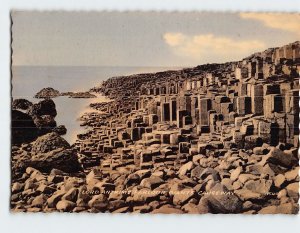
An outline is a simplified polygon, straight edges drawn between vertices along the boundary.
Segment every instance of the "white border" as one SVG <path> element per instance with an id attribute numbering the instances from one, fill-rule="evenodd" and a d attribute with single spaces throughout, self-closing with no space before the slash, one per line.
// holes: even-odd
<path id="1" fill-rule="evenodd" d="M 189 231 L 204 232 L 235 232 L 251 233 L 255 230 L 260 233 L 266 231 L 275 233 L 279 232 L 300 231 L 300 216 L 273 216 L 209 215 L 173 215 L 169 216 L 151 215 L 134 215 L 126 214 L 122 215 L 100 214 L 15 214 L 9 213 L 10 164 L 10 86 L 10 9 L 50 10 L 163 10 L 172 11 L 176 10 L 191 11 L 197 10 L 216 11 L 253 11 L 300 12 L 300 0 L 204 0 L 128 0 L 114 0 L 106 1 L 84 0 L 51 0 L 46 1 L 36 0 L 0 0 L 0 104 L 1 108 L 0 117 L 0 198 L 0 232 L 29 232 L 33 233 L 62 232 L 115 232 L 185 232 Z"/>

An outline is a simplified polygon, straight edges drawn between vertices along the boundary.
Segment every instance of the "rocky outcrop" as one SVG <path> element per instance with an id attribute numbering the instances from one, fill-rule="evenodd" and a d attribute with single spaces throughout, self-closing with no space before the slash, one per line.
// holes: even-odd
<path id="1" fill-rule="evenodd" d="M 37 93 L 34 97 L 35 98 L 45 98 L 43 99 L 54 98 L 60 96 L 60 92 L 50 87 L 46 87 L 48 88 L 44 88 Z"/>
<path id="2" fill-rule="evenodd" d="M 65 92 L 61 93 L 61 96 L 69 96 L 69 98 L 96 98 L 97 96 L 89 92 Z"/>
<path id="3" fill-rule="evenodd" d="M 54 132 L 60 135 L 65 135 L 67 132 L 67 130 L 65 126 L 64 125 L 60 125 L 52 129 L 52 132 Z"/>
<path id="4" fill-rule="evenodd" d="M 12 116 L 11 114 L 12 122 L 12 128 L 11 126 L 12 132 L 11 130 L 12 136 L 11 134 L 12 140 L 12 144 L 20 144 L 33 141 L 38 135 L 38 129 L 35 124 L 31 116 L 27 114 L 17 110 L 12 110 Z"/>
<path id="5" fill-rule="evenodd" d="M 57 169 L 69 173 L 73 173 L 77 172 L 81 170 L 81 166 L 79 163 L 76 151 L 70 148 L 70 144 L 56 133 L 48 133 L 48 134 L 38 137 L 35 141 L 28 145 L 19 149 L 17 147 L 14 152 L 12 172 L 13 170 L 13 177 L 18 177 L 22 175 L 28 167 L 32 167 L 42 172 L 50 173 L 51 169 Z"/>
<path id="6" fill-rule="evenodd" d="M 12 109 L 16 110 L 18 109 L 22 110 L 26 110 L 30 107 L 32 106 L 32 102 L 29 101 L 25 99 L 14 99 L 12 103 Z"/>
<path id="7" fill-rule="evenodd" d="M 32 105 L 28 110 L 27 113 L 33 117 L 38 116 L 49 115 L 53 117 L 55 117 L 57 114 L 56 107 L 54 101 L 50 99 L 46 99 Z"/>
<path id="8" fill-rule="evenodd" d="M 57 149 L 69 149 L 70 147 L 69 143 L 64 139 L 57 134 L 52 132 L 45 135 L 41 136 L 35 141 L 32 144 L 32 148 L 31 152 L 33 155 L 37 155 L 42 153 L 46 153 Z"/>
<path id="9" fill-rule="evenodd" d="M 43 115 L 41 116 L 34 116 L 34 122 L 36 126 L 39 130 L 39 135 L 43 135 L 53 131 L 56 127 L 57 125 L 55 120 L 53 116 L 49 115 Z"/>
<path id="10" fill-rule="evenodd" d="M 23 166 L 24 168 L 31 167 L 38 169 L 39 171 L 48 173 L 53 169 L 58 169 L 64 172 L 71 173 L 75 173 L 81 170 L 81 165 L 79 164 L 76 152 L 70 149 L 64 149 L 60 148 L 48 152 L 36 154 L 32 156 L 30 160 L 24 162 Z"/>

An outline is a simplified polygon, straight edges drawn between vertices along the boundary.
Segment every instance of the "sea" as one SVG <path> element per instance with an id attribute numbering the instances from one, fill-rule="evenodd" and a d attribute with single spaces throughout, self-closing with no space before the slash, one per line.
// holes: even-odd
<path id="1" fill-rule="evenodd" d="M 72 91 L 72 92 L 87 91 L 91 88 L 100 85 L 102 81 L 106 80 L 111 77 L 143 73 L 148 73 L 169 70 L 175 70 L 182 69 L 179 67 L 142 67 L 96 66 L 28 66 L 12 66 L 12 95 L 13 99 L 24 98 L 34 103 L 41 101 L 33 96 L 43 88 L 51 87 L 61 92 L 65 92 Z M 63 136 L 71 145 L 76 141 L 77 134 L 82 133 L 88 128 L 80 126 L 79 118 L 84 112 L 91 111 L 88 104 L 95 102 L 99 102 L 108 100 L 105 96 L 98 95 L 97 98 L 90 98 L 86 99 L 82 98 L 70 98 L 64 96 L 53 98 L 58 113 L 55 119 L 58 125 L 64 125 L 67 129 L 67 134 Z"/>

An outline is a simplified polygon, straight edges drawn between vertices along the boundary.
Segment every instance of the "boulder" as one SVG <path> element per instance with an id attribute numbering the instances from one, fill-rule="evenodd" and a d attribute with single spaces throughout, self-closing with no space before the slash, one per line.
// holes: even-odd
<path id="1" fill-rule="evenodd" d="M 48 134 L 41 136 L 34 142 L 33 141 L 31 153 L 33 154 L 37 154 L 46 153 L 55 150 L 59 148 L 63 149 L 67 149 L 71 147 L 70 146 L 68 142 L 63 138 L 61 137 L 56 133 L 48 133 Z"/>
<path id="2" fill-rule="evenodd" d="M 56 126 L 56 121 L 55 121 L 53 116 L 47 115 L 44 115 L 40 116 L 34 116 L 33 119 L 36 126 L 39 130 L 39 135 L 43 135 L 48 133 L 52 131 Z"/>
<path id="3" fill-rule="evenodd" d="M 40 194 L 40 195 L 34 198 L 31 204 L 32 207 L 35 207 L 42 208 L 43 206 L 46 202 L 46 198 L 44 194 Z"/>
<path id="4" fill-rule="evenodd" d="M 143 189 L 133 192 L 132 200 L 135 202 L 140 203 L 148 203 L 152 201 L 159 201 L 160 199 L 161 193 L 158 191 L 153 191 L 147 188 L 143 188 Z"/>
<path id="5" fill-rule="evenodd" d="M 263 195 L 267 195 L 270 191 L 270 189 L 272 185 L 272 180 L 258 179 L 260 180 L 250 180 L 245 183 L 244 188 L 245 188 L 255 193 L 258 193 Z"/>
<path id="6" fill-rule="evenodd" d="M 51 99 L 45 99 L 29 107 L 27 112 L 30 116 L 34 116 L 51 115 L 49 116 L 55 117 L 57 114 L 56 107 L 54 101 Z"/>
<path id="7" fill-rule="evenodd" d="M 181 190 L 177 192 L 176 191 L 173 197 L 173 204 L 176 205 L 183 205 L 187 203 L 193 196 L 194 198 L 195 192 L 196 191 L 191 188 L 186 188 Z"/>
<path id="8" fill-rule="evenodd" d="M 219 183 L 217 183 L 211 190 L 207 196 L 206 194 L 204 198 L 206 198 L 210 208 L 213 213 L 237 213 L 241 212 L 242 208 L 242 203 L 238 197 L 232 192 L 229 192 L 227 188 L 223 185 Z"/>
<path id="9" fill-rule="evenodd" d="M 241 175 L 242 169 L 241 167 L 237 167 L 236 169 L 231 172 L 230 178 L 232 181 L 236 181 L 239 177 L 240 173 Z"/>
<path id="10" fill-rule="evenodd" d="M 94 195 L 90 201 L 89 200 L 88 204 L 90 208 L 94 208 L 101 211 L 105 211 L 107 208 L 107 204 L 108 206 L 107 198 L 102 194 L 98 194 L 100 195 Z"/>
<path id="11" fill-rule="evenodd" d="M 24 170 L 24 172 L 27 167 L 32 167 L 46 173 L 50 173 L 53 168 L 61 170 L 68 173 L 75 173 L 82 170 L 81 166 L 79 162 L 76 154 L 73 150 L 69 149 L 62 149 L 61 148 L 45 153 L 36 154 L 29 160 L 23 161 L 18 163 L 17 165 L 17 169 L 20 170 Z"/>
<path id="12" fill-rule="evenodd" d="M 276 165 L 278 165 L 289 168 L 290 167 L 294 164 L 298 163 L 297 162 L 292 153 L 286 153 L 275 147 L 272 147 L 268 154 L 264 156 L 261 163 L 265 164 L 268 163 L 272 163 Z"/>
<path id="13" fill-rule="evenodd" d="M 60 190 L 59 190 L 55 192 L 52 196 L 47 199 L 47 204 L 49 208 L 54 208 L 59 201 L 60 201 L 62 197 L 65 193 L 64 191 Z"/>
<path id="14" fill-rule="evenodd" d="M 32 102 L 29 101 L 25 99 L 14 99 L 12 103 L 12 109 L 16 109 L 27 110 L 31 105 L 32 107 Z"/>
<path id="15" fill-rule="evenodd" d="M 282 185 L 285 181 L 285 176 L 282 174 L 280 174 L 275 177 L 274 178 L 274 183 L 277 188 L 281 188 Z"/>
<path id="16" fill-rule="evenodd" d="M 60 135 L 65 135 L 67 132 L 67 130 L 65 126 L 64 125 L 60 125 L 52 129 L 52 132 L 54 132 Z"/>
<path id="17" fill-rule="evenodd" d="M 71 188 L 62 198 L 62 200 L 66 200 L 74 202 L 76 202 L 78 197 L 79 189 L 77 188 Z"/>
<path id="18" fill-rule="evenodd" d="M 286 188 L 288 196 L 292 198 L 297 202 L 298 202 L 299 196 L 299 182 L 297 182 L 289 184 Z"/>
<path id="19" fill-rule="evenodd" d="M 34 122 L 31 116 L 27 114 L 17 110 L 12 110 L 12 116 L 11 114 L 12 120 L 12 130 L 11 132 L 12 144 L 23 144 L 21 143 L 31 142 L 37 138 L 38 134 L 38 129 L 34 123 Z"/>
<path id="20" fill-rule="evenodd" d="M 285 175 L 284 175 L 287 181 L 299 181 L 299 167 L 295 167 L 294 169 L 285 173 Z"/>
<path id="21" fill-rule="evenodd" d="M 180 167 L 180 168 L 178 172 L 179 176 L 184 176 L 194 168 L 195 166 L 192 161 L 190 161 Z"/>
<path id="22" fill-rule="evenodd" d="M 164 183 L 164 181 L 160 178 L 156 176 L 152 176 L 148 178 L 144 178 L 141 182 L 140 185 L 146 188 L 148 188 L 152 190 L 159 186 L 160 185 Z"/>

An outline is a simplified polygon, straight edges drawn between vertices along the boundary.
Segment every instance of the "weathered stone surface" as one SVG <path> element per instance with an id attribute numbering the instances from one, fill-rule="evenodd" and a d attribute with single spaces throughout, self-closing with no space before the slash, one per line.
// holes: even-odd
<path id="1" fill-rule="evenodd" d="M 33 143 L 31 152 L 34 154 L 37 154 L 49 152 L 59 148 L 67 149 L 71 147 L 70 146 L 68 142 L 57 134 L 55 133 L 49 133 L 40 137 Z"/>
<path id="2" fill-rule="evenodd" d="M 32 117 L 29 115 L 20 111 L 16 110 L 12 110 L 12 117 L 11 115 L 12 121 L 12 144 L 20 144 L 26 142 L 30 142 L 37 138 L 38 134 L 38 130 L 36 126 L 33 121 Z"/>
<path id="3" fill-rule="evenodd" d="M 186 188 L 184 189 L 183 189 L 175 193 L 175 195 L 173 197 L 173 204 L 176 205 L 183 205 L 187 203 L 195 194 L 195 190 L 194 190 L 191 188 Z"/>
<path id="4" fill-rule="evenodd" d="M 49 115 L 53 117 L 55 117 L 57 114 L 56 107 L 54 101 L 50 99 L 46 99 L 30 106 L 30 107 L 27 112 L 30 116 L 36 116 Z"/>
<path id="5" fill-rule="evenodd" d="M 272 185 L 272 181 L 270 180 L 266 180 L 263 179 L 259 180 L 250 180 L 245 183 L 244 188 L 245 188 L 253 192 L 258 193 L 265 195 L 267 195 L 269 192 Z"/>
<path id="6" fill-rule="evenodd" d="M 154 176 L 152 176 L 148 178 L 144 178 L 141 182 L 140 185 L 146 188 L 148 188 L 152 190 L 160 185 L 164 183 L 164 182 L 161 178 Z"/>
<path id="7" fill-rule="evenodd" d="M 233 193 L 229 192 L 227 188 L 218 182 L 211 190 L 211 194 L 205 196 L 206 199 L 207 197 L 207 200 L 211 209 L 212 209 L 213 213 L 239 213 L 242 209 L 242 203 L 237 196 Z"/>
<path id="8" fill-rule="evenodd" d="M 72 150 L 68 149 L 64 150 L 62 149 L 58 149 L 46 153 L 36 154 L 30 159 L 32 160 L 25 161 L 20 163 L 18 168 L 25 171 L 26 167 L 32 167 L 37 169 L 43 172 L 49 173 L 53 168 L 61 170 L 65 172 L 72 173 L 82 170 L 81 166 L 78 161 L 77 155 Z"/>
<path id="9" fill-rule="evenodd" d="M 193 162 L 191 161 L 181 166 L 178 172 L 179 175 L 182 176 L 183 176 L 187 174 L 187 172 L 191 171 L 194 166 Z"/>
<path id="10" fill-rule="evenodd" d="M 285 153 L 279 149 L 273 147 L 267 155 L 263 158 L 263 162 L 266 163 L 272 163 L 280 165 L 286 167 L 291 167 L 296 161 L 296 160 L 293 155 L 289 153 L 290 154 Z"/>
<path id="11" fill-rule="evenodd" d="M 75 208 L 76 204 L 73 202 L 66 200 L 62 200 L 58 202 L 56 206 L 57 210 L 65 212 L 69 212 L 73 210 Z"/>
<path id="12" fill-rule="evenodd" d="M 12 109 L 18 110 L 16 109 L 27 110 L 31 105 L 32 107 L 32 102 L 29 101 L 25 99 L 14 99 L 12 103 Z"/>

